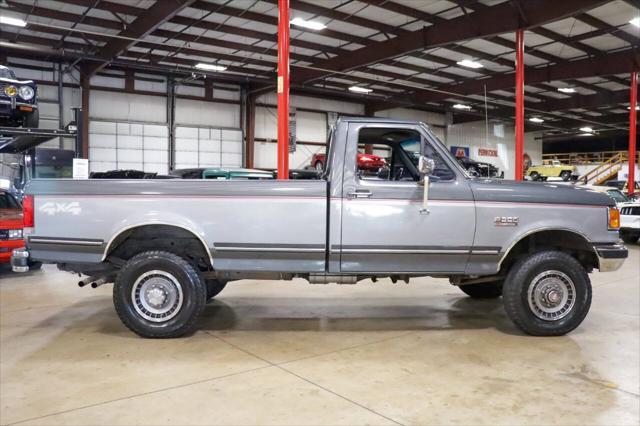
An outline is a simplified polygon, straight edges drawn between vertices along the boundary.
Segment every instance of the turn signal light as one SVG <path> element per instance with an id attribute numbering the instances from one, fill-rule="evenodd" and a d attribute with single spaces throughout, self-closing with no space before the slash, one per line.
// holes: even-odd
<path id="1" fill-rule="evenodd" d="M 618 229 L 620 226 L 620 213 L 617 207 L 609 207 L 608 210 L 608 225 L 609 229 Z"/>
<path id="2" fill-rule="evenodd" d="M 25 195 L 23 199 L 23 228 L 30 228 L 34 227 L 34 197 L 31 195 Z"/>

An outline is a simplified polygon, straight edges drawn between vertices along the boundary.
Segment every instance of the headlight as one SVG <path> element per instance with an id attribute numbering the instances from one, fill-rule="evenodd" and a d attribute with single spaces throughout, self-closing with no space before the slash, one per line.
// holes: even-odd
<path id="1" fill-rule="evenodd" d="M 15 97 L 17 94 L 17 89 L 15 86 L 9 85 L 4 88 L 4 90 L 5 94 L 10 97 Z"/>
<path id="2" fill-rule="evenodd" d="M 25 100 L 29 100 L 33 98 L 35 93 L 33 88 L 29 86 L 22 86 L 18 89 L 18 93 L 21 98 Z"/>
<path id="3" fill-rule="evenodd" d="M 9 230 L 9 239 L 21 239 L 23 238 L 23 234 L 22 229 L 11 229 L 13 230 Z"/>

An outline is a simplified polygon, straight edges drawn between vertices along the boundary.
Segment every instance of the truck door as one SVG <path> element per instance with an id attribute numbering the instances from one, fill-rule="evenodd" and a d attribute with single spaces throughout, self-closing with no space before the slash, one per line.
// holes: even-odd
<path id="1" fill-rule="evenodd" d="M 446 149 L 428 130 L 419 125 L 380 123 L 350 122 L 345 152 L 342 197 L 342 227 L 340 247 L 331 247 L 332 251 L 340 251 L 340 268 L 342 272 L 425 272 L 452 273 L 463 272 L 472 250 L 475 227 L 475 207 L 469 183 L 452 158 L 446 154 Z M 436 169 L 430 179 L 428 212 L 422 211 L 424 187 L 419 182 L 417 163 L 421 150 L 435 161 Z"/>

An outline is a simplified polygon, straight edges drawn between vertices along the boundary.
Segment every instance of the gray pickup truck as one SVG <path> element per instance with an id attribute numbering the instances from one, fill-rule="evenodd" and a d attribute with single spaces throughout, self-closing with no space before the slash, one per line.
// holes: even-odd
<path id="1" fill-rule="evenodd" d="M 26 248 L 14 251 L 12 262 L 15 271 L 25 271 L 30 260 L 56 264 L 63 270 L 88 275 L 79 285 L 114 283 L 113 298 L 117 313 L 127 327 L 143 337 L 176 337 L 192 331 L 207 301 L 218 294 L 229 281 L 244 279 L 289 279 L 300 277 L 316 284 L 352 284 L 362 280 L 389 277 L 394 281 L 426 276 L 447 278 L 469 296 L 479 298 L 503 297 L 506 313 L 524 332 L 534 335 L 565 335 L 580 324 L 589 310 L 592 293 L 588 272 L 617 270 L 627 256 L 627 249 L 618 241 L 619 214 L 612 199 L 603 194 L 562 185 L 474 178 L 468 175 L 426 125 L 421 123 L 378 119 L 347 118 L 339 120 L 331 133 L 327 164 L 320 180 L 271 181 L 267 180 L 214 181 L 206 180 L 34 180 L 27 185 L 24 206 Z M 357 153 L 365 149 L 386 158 L 386 166 L 376 170 L 357 168 Z"/>

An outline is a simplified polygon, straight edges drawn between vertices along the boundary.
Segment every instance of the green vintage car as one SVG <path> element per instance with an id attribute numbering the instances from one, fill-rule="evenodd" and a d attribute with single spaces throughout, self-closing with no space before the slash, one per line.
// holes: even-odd
<path id="1" fill-rule="evenodd" d="M 267 171 L 255 169 L 251 169 L 231 167 L 214 167 L 210 168 L 177 169 L 171 172 L 171 176 L 172 176 L 184 179 L 216 179 L 218 180 L 243 179 L 259 180 L 264 179 L 274 179 L 274 173 L 271 171 Z"/>

